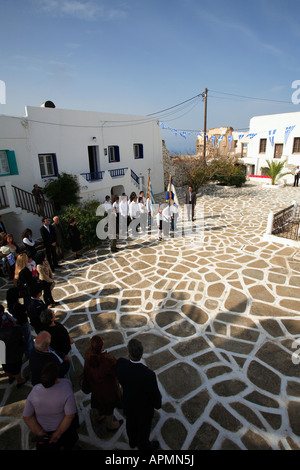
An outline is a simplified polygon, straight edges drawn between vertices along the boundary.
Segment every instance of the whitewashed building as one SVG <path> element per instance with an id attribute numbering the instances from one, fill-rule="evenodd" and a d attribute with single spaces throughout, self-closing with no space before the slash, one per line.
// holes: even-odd
<path id="1" fill-rule="evenodd" d="M 164 191 L 161 127 L 155 118 L 85 111 L 75 111 L 56 108 L 52 102 L 47 102 L 42 107 L 25 107 L 25 117 L 17 117 L 4 115 L 0 115 L 0 212 L 7 228 L 19 241 L 21 232 L 28 227 L 32 229 L 35 237 L 39 237 L 39 229 L 41 225 L 41 218 L 37 215 L 31 192 L 35 183 L 42 187 L 49 178 L 55 178 L 61 172 L 77 175 L 80 186 L 80 195 L 83 201 L 94 200 L 104 202 L 105 196 L 125 193 L 129 195 L 133 191 L 138 191 L 145 188 L 147 184 L 148 170 L 150 170 L 153 193 Z"/>
<path id="2" fill-rule="evenodd" d="M 278 114 L 253 117 L 250 121 L 250 127 L 247 133 L 248 138 L 247 151 L 247 155 L 240 157 L 240 162 L 246 166 L 248 175 L 265 175 L 265 169 L 267 166 L 267 160 L 286 161 L 285 167 L 283 172 L 293 171 L 296 166 L 300 164 L 300 112 Z M 292 184 L 294 180 L 293 174 L 284 176 L 285 184 Z"/>

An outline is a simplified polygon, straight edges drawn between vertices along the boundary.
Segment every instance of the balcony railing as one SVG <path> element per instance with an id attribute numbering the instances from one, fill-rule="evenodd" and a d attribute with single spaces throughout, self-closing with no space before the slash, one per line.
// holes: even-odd
<path id="1" fill-rule="evenodd" d="M 293 205 L 273 215 L 273 220 L 272 235 L 293 240 L 298 241 L 300 237 L 300 206 Z"/>
<path id="2" fill-rule="evenodd" d="M 103 179 L 103 174 L 104 176 L 105 171 L 97 171 L 99 172 L 85 173 L 81 173 L 81 177 L 82 175 L 86 180 L 87 182 L 98 181 Z"/>
<path id="3" fill-rule="evenodd" d="M 122 168 L 120 169 L 108 170 L 110 174 L 111 177 L 113 178 L 123 176 L 125 176 L 125 174 L 128 168 Z"/>

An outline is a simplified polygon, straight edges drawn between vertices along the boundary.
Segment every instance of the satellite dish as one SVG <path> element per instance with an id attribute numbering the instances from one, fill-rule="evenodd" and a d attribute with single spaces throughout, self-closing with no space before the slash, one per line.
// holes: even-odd
<path id="1" fill-rule="evenodd" d="M 51 101 L 47 101 L 41 105 L 41 107 L 48 108 L 56 108 L 55 104 Z"/>

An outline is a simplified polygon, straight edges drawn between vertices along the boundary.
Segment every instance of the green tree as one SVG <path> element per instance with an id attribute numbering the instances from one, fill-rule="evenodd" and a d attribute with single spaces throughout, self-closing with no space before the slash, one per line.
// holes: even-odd
<path id="1" fill-rule="evenodd" d="M 57 178 L 48 180 L 44 188 L 44 192 L 49 199 L 53 201 L 56 209 L 59 210 L 63 207 L 70 205 L 76 205 L 80 199 L 79 194 L 80 186 L 77 179 L 75 175 L 68 174 L 63 172 L 63 173 L 58 174 Z"/>
<path id="2" fill-rule="evenodd" d="M 278 180 L 284 176 L 288 174 L 292 174 L 289 172 L 281 173 L 283 169 L 286 162 L 286 161 L 287 160 L 278 162 L 274 161 L 270 162 L 271 161 L 267 160 L 268 167 L 265 170 L 266 175 L 271 177 L 271 185 L 275 185 Z"/>

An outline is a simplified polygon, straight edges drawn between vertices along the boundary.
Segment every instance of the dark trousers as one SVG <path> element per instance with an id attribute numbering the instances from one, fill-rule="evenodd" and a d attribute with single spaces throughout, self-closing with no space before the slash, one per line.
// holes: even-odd
<path id="1" fill-rule="evenodd" d="M 46 281 L 42 281 L 43 291 L 44 302 L 47 306 L 54 303 L 55 302 L 52 296 L 51 289 L 51 284 Z"/>
<path id="2" fill-rule="evenodd" d="M 294 186 L 298 186 L 299 182 L 299 174 L 297 174 L 296 176 L 295 174 L 294 182 Z"/>
<path id="3" fill-rule="evenodd" d="M 56 247 L 51 245 L 46 245 L 45 248 L 46 252 L 46 256 L 52 270 L 58 265 L 56 250 Z"/>
<path id="4" fill-rule="evenodd" d="M 139 450 L 143 451 L 152 449 L 151 444 L 149 438 L 151 430 L 152 419 L 153 417 L 153 412 L 149 412 L 144 414 L 139 412 L 135 412 L 126 414 L 126 429 L 129 440 L 129 444 L 132 448 L 137 446 Z"/>

